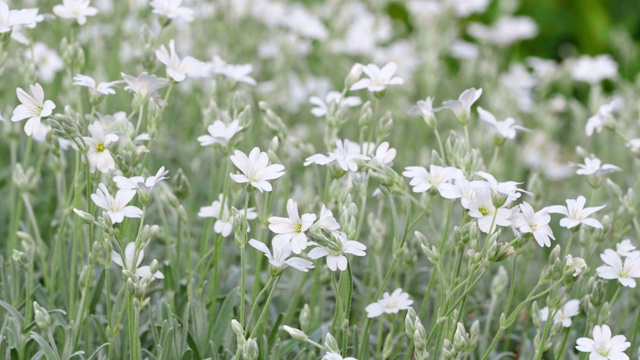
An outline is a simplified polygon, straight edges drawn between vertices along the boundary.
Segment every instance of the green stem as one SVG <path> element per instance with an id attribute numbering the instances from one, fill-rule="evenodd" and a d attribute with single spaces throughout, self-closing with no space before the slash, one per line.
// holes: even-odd
<path id="1" fill-rule="evenodd" d="M 269 307 L 276 289 L 279 279 L 279 275 L 274 281 L 268 296 L 266 302 L 253 330 L 248 338 L 253 338 L 259 328 L 265 317 L 268 312 Z M 273 276 L 269 281 L 270 284 L 273 280 Z M 246 326 L 250 326 L 250 322 L 248 322 Z M 259 299 L 256 299 L 256 303 L 257 301 Z M 251 315 L 249 319 L 251 319 Z M 265 288 L 266 290 L 266 285 Z M 254 304 L 255 306 L 255 301 Z"/>
<path id="2" fill-rule="evenodd" d="M 134 307 L 133 300 L 133 296 L 130 294 L 128 294 L 128 309 L 129 331 L 130 359 L 131 360 L 140 360 L 140 354 L 138 334 L 139 329 L 137 319 L 137 311 Z"/>
<path id="3" fill-rule="evenodd" d="M 247 325 L 245 331 L 245 336 L 248 331 L 250 325 L 251 327 L 251 320 L 253 319 L 255 312 L 257 309 L 258 302 L 262 297 L 267 290 L 269 290 L 274 280 L 273 276 L 269 278 L 269 279 L 255 299 L 253 299 L 253 303 L 251 309 L 249 313 L 249 317 L 247 321 Z"/>
<path id="4" fill-rule="evenodd" d="M 565 349 L 568 339 L 570 332 L 570 327 L 564 329 L 564 334 L 561 347 L 560 348 L 560 349 L 556 355 L 557 360 L 558 359 L 562 359 L 565 351 Z"/>
<path id="5" fill-rule="evenodd" d="M 554 321 L 555 313 L 556 315 L 557 310 L 554 310 L 549 312 L 545 325 L 538 349 L 536 349 L 535 356 L 534 360 L 541 360 L 545 350 L 546 341 L 550 331 L 551 325 Z"/>
<path id="6" fill-rule="evenodd" d="M 244 326 L 245 314 L 245 300 L 246 274 L 245 245 L 240 246 L 241 260 L 241 272 L 240 303 L 240 321 L 239 319 L 240 324 Z"/>

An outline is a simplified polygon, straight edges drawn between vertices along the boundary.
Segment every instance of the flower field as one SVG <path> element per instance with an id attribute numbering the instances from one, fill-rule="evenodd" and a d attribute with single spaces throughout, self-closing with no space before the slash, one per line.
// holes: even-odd
<path id="1" fill-rule="evenodd" d="M 555 57 L 537 53 L 536 41 L 551 39 L 544 19 L 528 16 L 516 0 L 302 0 L 0 0 L 0 238 L 0 359 L 90 360 L 319 359 L 564 359 L 617 360 L 640 359 L 640 317 L 636 281 L 640 276 L 639 162 L 640 154 L 640 87 L 637 74 L 638 48 L 631 31 L 612 29 L 606 52 L 581 51 L 581 33 L 550 47 Z"/>

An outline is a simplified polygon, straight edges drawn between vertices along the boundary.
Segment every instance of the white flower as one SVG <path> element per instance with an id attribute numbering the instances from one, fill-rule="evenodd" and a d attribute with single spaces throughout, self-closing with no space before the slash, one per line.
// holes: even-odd
<path id="1" fill-rule="evenodd" d="M 392 162 L 395 158 L 397 153 L 396 149 L 390 148 L 390 144 L 385 141 L 376 147 L 372 146 L 370 148 L 372 153 L 375 147 L 375 153 L 371 160 L 372 163 L 391 166 Z"/>
<path id="2" fill-rule="evenodd" d="M 308 253 L 309 258 L 314 259 L 314 260 L 325 256 L 327 257 L 327 265 L 331 271 L 335 271 L 338 269 L 342 271 L 347 269 L 348 262 L 345 254 L 351 254 L 355 256 L 365 256 L 366 246 L 358 241 L 348 240 L 345 234 L 341 232 L 334 232 L 334 237 L 337 241 L 330 246 L 332 247 L 325 247 L 317 246 Z"/>
<path id="3" fill-rule="evenodd" d="M 207 126 L 208 135 L 199 136 L 197 139 L 200 143 L 201 146 L 206 146 L 214 144 L 219 144 L 225 147 L 233 137 L 244 129 L 239 124 L 239 120 L 233 120 L 228 126 L 223 121 L 217 120 L 211 125 Z"/>
<path id="4" fill-rule="evenodd" d="M 411 115 L 417 115 L 422 116 L 425 121 L 429 124 L 435 113 L 443 109 L 441 108 L 433 108 L 433 97 L 428 97 L 423 101 L 418 101 L 416 105 L 411 108 L 408 113 Z"/>
<path id="5" fill-rule="evenodd" d="M 248 75 L 253 71 L 253 66 L 250 64 L 226 64 L 223 62 L 220 64 L 215 64 L 215 60 L 212 66 L 212 70 L 214 73 L 222 75 L 228 78 L 232 83 L 241 82 L 251 85 L 256 85 L 257 81 Z"/>
<path id="6" fill-rule="evenodd" d="M 339 92 L 335 91 L 331 91 L 326 95 L 324 99 L 314 96 L 310 97 L 309 102 L 316 106 L 311 109 L 311 113 L 316 117 L 326 116 L 333 105 L 338 111 L 346 108 L 358 106 L 363 103 L 360 97 L 354 96 L 345 97 Z"/>
<path id="7" fill-rule="evenodd" d="M 326 165 L 336 162 L 341 169 L 345 171 L 350 171 L 354 172 L 358 170 L 357 160 L 370 160 L 370 157 L 361 153 L 361 146 L 356 143 L 352 143 L 348 140 L 344 140 L 336 139 L 336 149 L 328 154 L 328 156 L 317 154 L 311 156 L 305 159 L 304 166 L 307 166 L 311 164 Z"/>
<path id="8" fill-rule="evenodd" d="M 31 23 L 31 20 L 26 16 L 28 9 L 18 10 L 10 10 L 6 2 L 0 0 L 0 34 L 7 33 L 11 31 L 16 27 L 23 25 L 27 25 Z"/>
<path id="9" fill-rule="evenodd" d="M 545 208 L 535 213 L 530 204 L 524 202 L 518 206 L 521 211 L 521 215 L 516 217 L 513 225 L 518 228 L 519 231 L 523 233 L 531 233 L 537 242 L 541 247 L 550 246 L 550 239 L 556 240 L 549 225 L 550 220 L 550 216 Z"/>
<path id="10" fill-rule="evenodd" d="M 508 117 L 502 121 L 498 121 L 494 115 L 479 106 L 477 110 L 480 116 L 480 119 L 486 123 L 492 126 L 502 138 L 510 139 L 514 139 L 516 135 L 516 130 L 531 132 L 531 130 L 516 124 L 515 118 Z"/>
<path id="11" fill-rule="evenodd" d="M 168 172 L 163 165 L 155 175 L 145 178 L 141 176 L 136 176 L 129 178 L 122 176 L 114 176 L 113 180 L 116 184 L 119 189 L 124 190 L 139 190 L 145 192 L 150 192 L 156 184 L 157 185 L 160 181 L 167 179 Z"/>
<path id="12" fill-rule="evenodd" d="M 273 164 L 269 165 L 269 159 L 267 153 L 261 152 L 259 147 L 253 148 L 248 157 L 243 151 L 236 150 L 230 158 L 233 163 L 243 174 L 230 174 L 231 178 L 238 183 L 249 183 L 261 192 L 266 191 L 268 192 L 272 190 L 272 185 L 267 181 L 279 178 L 284 175 L 284 166 L 280 164 Z"/>
<path id="13" fill-rule="evenodd" d="M 50 83 L 55 79 L 56 73 L 64 69 L 65 65 L 63 60 L 56 51 L 51 49 L 45 44 L 41 42 L 33 44 L 32 52 L 27 52 L 26 54 L 27 58 L 33 62 L 37 67 L 39 79 L 46 83 Z"/>
<path id="14" fill-rule="evenodd" d="M 445 2 L 449 4 L 454 9 L 456 17 L 462 18 L 466 17 L 474 13 L 483 13 L 487 8 L 490 2 L 489 0 L 450 0 Z"/>
<path id="15" fill-rule="evenodd" d="M 571 165 L 579 168 L 575 174 L 588 176 L 591 175 L 599 176 L 621 171 L 622 169 L 617 166 L 610 164 L 602 164 L 600 159 L 592 156 L 584 159 L 585 163 L 584 164 L 570 163 Z"/>
<path id="16" fill-rule="evenodd" d="M 121 223 L 125 217 L 132 218 L 140 218 L 142 215 L 142 210 L 134 206 L 128 206 L 128 203 L 132 200 L 136 193 L 134 190 L 119 190 L 116 194 L 115 198 L 110 195 L 107 188 L 104 184 L 100 184 L 95 194 L 91 194 L 91 198 L 97 206 L 105 210 L 113 223 Z"/>
<path id="17" fill-rule="evenodd" d="M 327 352 L 323 357 L 321 360 L 358 360 L 352 357 L 347 357 L 345 358 L 340 355 L 340 354 L 333 352 Z"/>
<path id="18" fill-rule="evenodd" d="M 629 360 L 629 357 L 623 352 L 630 347 L 630 343 L 626 341 L 626 337 L 622 335 L 612 336 L 611 330 L 608 325 L 596 325 L 593 330 L 593 339 L 584 337 L 577 339 L 576 345 L 577 343 L 576 349 L 581 352 L 590 353 L 589 358 L 591 360 Z"/>
<path id="19" fill-rule="evenodd" d="M 193 10 L 185 7 L 181 7 L 182 0 L 151 0 L 150 5 L 153 9 L 153 13 L 161 16 L 171 20 L 177 19 L 181 19 L 187 22 L 193 21 L 194 15 Z"/>
<path id="20" fill-rule="evenodd" d="M 101 96 L 112 95 L 116 93 L 113 87 L 118 84 L 124 82 L 120 80 L 111 82 L 103 82 L 97 83 L 92 77 L 85 75 L 79 74 L 73 77 L 74 82 L 73 85 L 87 87 L 90 95 L 93 97 L 97 97 Z"/>
<path id="21" fill-rule="evenodd" d="M 576 199 L 566 199 L 567 206 L 556 205 L 547 207 L 546 210 L 550 213 L 557 213 L 565 215 L 567 217 L 560 220 L 560 226 L 570 229 L 581 224 L 583 224 L 601 229 L 603 228 L 602 224 L 596 219 L 588 218 L 588 216 L 605 207 L 606 205 L 595 207 L 590 207 L 584 208 L 586 201 L 585 196 L 580 196 Z"/>
<path id="22" fill-rule="evenodd" d="M 578 315 L 579 311 L 579 305 L 580 301 L 575 299 L 567 301 L 561 309 L 556 310 L 554 317 L 554 323 L 561 323 L 563 327 L 570 327 L 572 324 L 572 317 Z M 547 321 L 549 314 L 549 309 L 550 308 L 546 307 L 540 310 L 540 317 L 542 321 Z"/>
<path id="23" fill-rule="evenodd" d="M 594 131 L 600 133 L 605 125 L 609 122 L 613 122 L 614 120 L 613 113 L 621 108 L 622 104 L 622 100 L 618 97 L 614 97 L 611 101 L 599 107 L 597 113 L 589 118 L 585 127 L 585 134 L 590 137 L 593 135 Z"/>
<path id="24" fill-rule="evenodd" d="M 120 73 L 127 85 L 124 89 L 145 98 L 150 98 L 158 102 L 158 95 L 157 90 L 167 86 L 170 84 L 169 80 L 163 78 L 159 78 L 154 75 L 150 75 L 146 72 L 142 72 L 138 77 L 136 77 L 122 73 Z"/>
<path id="25" fill-rule="evenodd" d="M 533 194 L 517 187 L 521 183 L 513 181 L 499 182 L 490 173 L 479 171 L 475 173 L 486 180 L 484 181 L 472 181 L 471 186 L 475 188 L 489 188 L 492 192 L 493 200 L 501 206 L 509 203 L 517 199 L 521 196 L 521 192 L 530 195 Z"/>
<path id="26" fill-rule="evenodd" d="M 397 313 L 401 310 L 408 310 L 414 301 L 409 298 L 409 294 L 402 291 L 399 287 L 390 296 L 388 292 L 383 293 L 383 298 L 369 305 L 365 309 L 369 318 L 374 318 L 384 313 L 391 314 Z"/>
<path id="27" fill-rule="evenodd" d="M 425 192 L 433 188 L 435 188 L 442 197 L 448 199 L 454 199 L 459 198 L 462 196 L 457 186 L 450 183 L 453 180 L 464 177 L 461 170 L 453 167 L 442 167 L 435 165 L 430 165 L 429 171 L 420 166 L 414 166 L 406 167 L 403 176 L 411 178 L 410 185 L 413 186 L 413 192 L 420 193 Z"/>
<path id="28" fill-rule="evenodd" d="M 94 16 L 98 13 L 98 9 L 90 6 L 90 0 L 63 0 L 62 5 L 57 5 L 53 7 L 54 14 L 61 18 L 68 19 L 75 19 L 79 25 L 84 25 L 86 22 L 86 17 L 90 16 Z"/>
<path id="29" fill-rule="evenodd" d="M 450 44 L 449 49 L 449 54 L 454 58 L 462 60 L 471 60 L 476 59 L 479 55 L 479 50 L 478 46 L 472 43 L 461 40 L 456 40 Z"/>
<path id="30" fill-rule="evenodd" d="M 393 85 L 400 85 L 404 83 L 403 79 L 399 77 L 393 77 L 398 66 L 393 62 L 388 62 L 381 70 L 376 64 L 368 64 L 362 68 L 363 72 L 370 78 L 366 79 L 361 79 L 353 84 L 350 88 L 351 91 L 359 90 L 367 88 L 371 92 L 383 92 L 386 88 L 386 86 Z"/>
<path id="31" fill-rule="evenodd" d="M 297 203 L 290 198 L 287 203 L 287 208 L 288 218 L 273 216 L 269 217 L 269 229 L 277 234 L 273 240 L 274 246 L 284 243 L 290 243 L 291 249 L 295 254 L 298 254 L 307 247 L 307 237 L 305 233 L 311 226 L 316 219 L 316 215 L 314 214 L 307 213 L 300 216 L 298 210 Z"/>
<path id="32" fill-rule="evenodd" d="M 320 214 L 316 223 L 312 225 L 311 230 L 312 231 L 317 228 L 324 229 L 331 232 L 334 232 L 340 229 L 340 225 L 334 217 L 332 211 L 326 208 L 326 207 L 323 203 Z"/>
<path id="33" fill-rule="evenodd" d="M 500 46 L 507 46 L 518 41 L 535 37 L 538 31 L 536 23 L 531 18 L 523 16 L 512 17 L 510 16 L 503 16 L 490 26 L 474 22 L 468 25 L 467 31 L 470 35 L 479 40 Z"/>
<path id="34" fill-rule="evenodd" d="M 611 79 L 617 76 L 618 66 L 616 62 L 608 55 L 600 55 L 595 57 L 585 56 L 580 57 L 575 63 L 571 72 L 571 74 L 574 80 L 586 82 L 592 84 L 596 84 L 600 82 L 604 79 Z"/>
<path id="35" fill-rule="evenodd" d="M 34 83 L 30 88 L 31 95 L 27 94 L 22 88 L 17 88 L 16 92 L 21 104 L 14 109 L 11 120 L 15 122 L 26 119 L 28 118 L 24 128 L 25 133 L 30 136 L 38 131 L 41 122 L 41 118 L 49 116 L 52 114 L 52 110 L 56 108 L 56 105 L 50 100 L 44 100 L 44 93 L 43 89 L 39 83 Z"/>
<path id="36" fill-rule="evenodd" d="M 505 227 L 511 226 L 510 217 L 511 219 L 511 210 L 504 208 L 496 208 L 493 204 L 491 194 L 491 190 L 487 188 L 476 188 L 476 200 L 469 204 L 469 216 L 477 219 L 478 228 L 485 233 L 493 233 L 497 225 Z"/>
<path id="37" fill-rule="evenodd" d="M 115 168 L 115 162 L 107 146 L 112 143 L 118 140 L 118 136 L 112 133 L 105 135 L 103 127 L 99 121 L 94 121 L 94 124 L 89 125 L 88 129 L 91 134 L 91 137 L 83 137 L 83 140 L 87 147 L 90 168 L 91 172 L 94 172 L 96 168 L 103 173 L 107 173 L 111 170 Z"/>
<path id="38" fill-rule="evenodd" d="M 619 254 L 611 249 L 607 249 L 599 256 L 605 264 L 596 269 L 597 274 L 600 278 L 611 280 L 617 278 L 621 285 L 632 288 L 636 288 L 636 282 L 633 278 L 640 278 L 640 257 L 626 257 L 623 262 Z"/>
<path id="39" fill-rule="evenodd" d="M 214 232 L 220 234 L 224 237 L 226 237 L 230 235 L 233 229 L 233 224 L 234 218 L 227 206 L 228 197 L 223 205 L 223 195 L 219 193 L 218 200 L 212 202 L 212 206 L 201 207 L 198 216 L 202 218 L 212 217 L 216 219 L 214 226 Z M 257 213 L 255 212 L 255 208 L 247 208 L 245 212 L 245 209 L 238 210 L 238 214 L 242 214 L 243 217 L 246 212 L 246 220 L 252 220 L 257 218 Z"/>
<path id="40" fill-rule="evenodd" d="M 629 141 L 625 146 L 629 148 L 634 153 L 640 153 L 640 138 L 630 139 Z"/>
<path id="41" fill-rule="evenodd" d="M 164 45 L 161 45 L 160 49 L 155 51 L 156 56 L 160 62 L 167 66 L 167 75 L 175 81 L 178 82 L 182 82 L 187 76 L 192 77 L 197 77 L 202 78 L 208 76 L 209 72 L 206 64 L 190 56 L 186 56 L 181 61 L 175 50 L 175 42 L 172 38 L 169 43 L 169 52 Z"/>
<path id="42" fill-rule="evenodd" d="M 472 104 L 476 102 L 482 94 L 482 89 L 471 88 L 462 92 L 458 99 L 459 100 L 451 100 L 443 102 L 442 108 L 446 108 L 452 110 L 455 114 L 458 119 L 464 124 L 468 121 L 470 117 L 470 113 Z"/>
<path id="43" fill-rule="evenodd" d="M 159 270 L 152 274 L 149 266 L 139 266 L 144 258 L 144 250 L 140 249 L 137 257 L 135 267 L 133 263 L 135 255 L 135 242 L 129 242 L 125 248 L 124 253 L 125 257 L 124 262 L 120 254 L 113 250 L 111 254 L 112 261 L 124 269 L 130 271 L 140 278 L 144 277 L 148 277 L 158 279 L 163 279 L 164 275 Z"/>
<path id="44" fill-rule="evenodd" d="M 630 239 L 626 239 L 616 245 L 616 251 L 620 256 L 625 257 L 629 257 L 633 258 L 638 257 L 640 256 L 640 251 L 636 250 L 636 247 L 632 244 Z"/>
<path id="45" fill-rule="evenodd" d="M 566 256 L 566 266 L 568 269 L 568 271 L 572 271 L 574 272 L 573 276 L 576 277 L 580 275 L 583 270 L 587 269 L 587 265 L 585 260 L 576 256 L 575 258 L 570 254 Z"/>
<path id="46" fill-rule="evenodd" d="M 315 266 L 309 261 L 300 257 L 289 257 L 292 253 L 291 244 L 288 242 L 273 243 L 273 255 L 267 246 L 263 243 L 254 239 L 252 239 L 247 243 L 256 249 L 264 253 L 268 259 L 270 264 L 276 269 L 281 270 L 289 266 L 303 272 L 309 272 L 307 271 Z"/>

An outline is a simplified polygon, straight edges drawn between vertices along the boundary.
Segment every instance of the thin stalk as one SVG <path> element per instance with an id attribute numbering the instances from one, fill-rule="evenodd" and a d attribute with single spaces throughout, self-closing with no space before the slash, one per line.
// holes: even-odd
<path id="1" fill-rule="evenodd" d="M 134 307 L 133 300 L 133 296 L 130 294 L 128 294 L 128 310 L 129 330 L 130 360 L 140 360 L 140 348 L 138 336 L 139 327 L 138 326 L 137 311 Z"/>
<path id="2" fill-rule="evenodd" d="M 251 320 L 253 319 L 256 309 L 257 311 L 257 306 L 258 302 L 262 297 L 267 290 L 269 290 L 274 280 L 274 277 L 272 276 L 265 285 L 255 299 L 253 299 L 253 303 L 251 309 L 249 313 L 249 317 L 247 321 L 247 325 L 245 331 L 245 336 L 248 331 L 249 327 L 250 325 L 251 327 Z"/>
<path id="3" fill-rule="evenodd" d="M 536 349 L 535 356 L 534 360 L 541 360 L 545 350 L 544 351 L 547 338 L 548 337 L 551 326 L 551 325 L 554 321 L 553 320 L 557 310 L 552 311 L 554 312 L 550 312 L 546 322 L 545 321 L 545 325 L 538 349 Z"/>
<path id="4" fill-rule="evenodd" d="M 279 281 L 279 276 L 275 278 L 275 280 L 272 286 L 260 316 L 257 321 L 255 326 L 249 337 L 249 338 L 253 338 L 259 328 L 265 317 L 268 312 L 269 307 L 276 289 L 278 281 Z M 247 323 L 248 327 L 251 323 Z M 270 283 L 271 281 L 273 278 L 271 278 Z"/>

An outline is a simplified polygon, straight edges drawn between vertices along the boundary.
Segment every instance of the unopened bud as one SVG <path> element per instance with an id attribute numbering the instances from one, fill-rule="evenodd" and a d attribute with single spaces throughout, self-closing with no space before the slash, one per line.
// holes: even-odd
<path id="1" fill-rule="evenodd" d="M 251 338 L 246 341 L 242 348 L 242 354 L 244 359 L 247 360 L 253 360 L 257 359 L 259 354 L 259 350 L 258 345 L 255 339 Z"/>
<path id="2" fill-rule="evenodd" d="M 80 217 L 83 221 L 84 222 L 88 224 L 93 224 L 95 221 L 95 217 L 91 214 L 87 212 L 74 208 L 73 211 L 76 215 Z"/>
<path id="3" fill-rule="evenodd" d="M 49 314 L 46 309 L 42 307 L 36 302 L 34 300 L 33 305 L 35 316 L 35 321 L 38 327 L 45 332 L 48 331 L 51 325 L 51 319 Z"/>
<path id="4" fill-rule="evenodd" d="M 190 191 L 190 183 L 183 170 L 180 167 L 173 178 L 173 192 L 178 199 L 179 200 L 184 200 L 188 195 Z"/>
<path id="5" fill-rule="evenodd" d="M 328 332 L 324 342 L 325 350 L 328 352 L 340 353 L 340 349 L 338 344 L 335 338 L 329 333 Z"/>
<path id="6" fill-rule="evenodd" d="M 303 341 L 307 341 L 308 337 L 305 333 L 298 329 L 294 328 L 285 325 L 281 328 L 290 334 L 290 336 L 297 340 Z"/>

